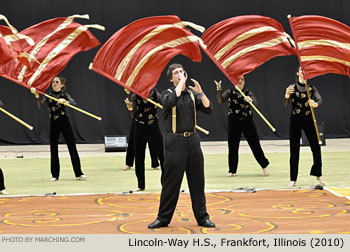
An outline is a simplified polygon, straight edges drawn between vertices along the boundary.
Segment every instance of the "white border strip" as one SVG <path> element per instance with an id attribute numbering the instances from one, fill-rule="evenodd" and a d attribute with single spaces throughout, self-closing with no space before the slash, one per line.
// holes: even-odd
<path id="1" fill-rule="evenodd" d="M 325 187 L 323 188 L 336 196 L 340 197 L 344 197 L 348 199 L 349 200 L 350 200 L 350 196 L 345 196 L 337 193 L 331 189 L 327 187 Z M 341 189 L 346 189 L 350 190 L 350 188 L 338 188 Z"/>

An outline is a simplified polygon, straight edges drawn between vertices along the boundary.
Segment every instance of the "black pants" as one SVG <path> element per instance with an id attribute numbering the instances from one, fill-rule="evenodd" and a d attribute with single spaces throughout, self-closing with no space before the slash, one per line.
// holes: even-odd
<path id="1" fill-rule="evenodd" d="M 134 141 L 135 163 L 135 171 L 138 183 L 138 187 L 141 189 L 145 189 L 145 151 L 147 142 L 156 150 L 156 155 L 159 159 L 160 165 L 163 172 L 164 155 L 163 140 L 158 123 L 155 123 L 151 125 L 146 125 L 135 122 L 134 127 Z"/>
<path id="2" fill-rule="evenodd" d="M 129 135 L 128 144 L 126 155 L 126 165 L 132 167 L 134 163 L 135 154 L 134 149 L 134 124 L 135 122 L 133 120 L 131 127 Z M 160 165 L 158 159 L 157 153 L 155 147 L 149 142 L 148 141 L 150 155 L 151 157 L 151 167 L 154 168 L 158 167 Z"/>
<path id="3" fill-rule="evenodd" d="M 206 202 L 204 189 L 205 185 L 204 170 L 204 160 L 202 150 L 201 151 L 199 136 L 196 134 L 188 137 L 166 135 L 164 144 L 165 148 L 164 174 L 158 215 L 157 219 L 165 224 L 169 224 L 175 211 L 184 174 L 186 172 L 187 181 L 189 187 L 192 204 L 192 208 L 196 219 L 198 223 L 209 218 L 206 208 Z"/>
<path id="4" fill-rule="evenodd" d="M 1 167 L 0 169 L 0 191 L 5 189 L 4 178 L 3 173 Z"/>
<path id="5" fill-rule="evenodd" d="M 304 130 L 306 136 L 310 144 L 310 147 L 312 151 L 313 157 L 313 164 L 309 175 L 318 176 L 322 176 L 322 168 L 321 151 L 312 117 L 311 115 L 307 117 L 300 117 L 291 115 L 290 120 L 290 127 L 289 131 L 290 137 L 290 181 L 297 181 L 298 173 L 299 162 L 300 150 L 300 146 L 301 130 Z"/>
<path id="6" fill-rule="evenodd" d="M 260 144 L 255 124 L 251 118 L 246 118 L 248 119 L 241 120 L 234 118 L 229 117 L 228 121 L 229 127 L 228 131 L 229 161 L 229 172 L 235 174 L 237 171 L 239 156 L 239 146 L 241 138 L 242 132 L 246 139 L 252 151 L 255 158 L 259 164 L 262 168 L 266 168 L 268 166 L 269 162 L 265 156 Z"/>
<path id="7" fill-rule="evenodd" d="M 68 117 L 62 116 L 55 120 L 51 119 L 50 122 L 50 140 L 51 162 L 51 173 L 53 178 L 59 179 L 60 171 L 60 166 L 58 152 L 58 143 L 60 132 L 62 134 L 68 147 L 74 172 L 76 177 L 83 175 L 81 168 L 80 159 L 77 151 L 74 137 L 72 129 Z"/>

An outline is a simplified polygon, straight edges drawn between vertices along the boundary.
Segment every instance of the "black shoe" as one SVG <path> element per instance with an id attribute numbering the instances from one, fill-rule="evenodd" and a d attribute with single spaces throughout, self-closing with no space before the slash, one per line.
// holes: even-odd
<path id="1" fill-rule="evenodd" d="M 211 228 L 215 228 L 215 224 L 211 221 L 208 219 L 206 219 L 204 220 L 199 223 L 198 222 L 198 226 L 201 226 Z"/>
<path id="2" fill-rule="evenodd" d="M 160 221 L 161 220 L 156 219 L 155 221 L 148 225 L 148 229 L 154 229 L 162 227 L 167 227 L 168 225 L 169 224 L 165 224 Z"/>

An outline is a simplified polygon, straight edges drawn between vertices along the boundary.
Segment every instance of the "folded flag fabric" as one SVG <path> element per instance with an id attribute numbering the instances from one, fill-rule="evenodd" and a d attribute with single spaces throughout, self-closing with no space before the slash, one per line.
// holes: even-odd
<path id="1" fill-rule="evenodd" d="M 34 45 L 34 41 L 30 37 L 23 35 L 25 34 L 18 33 L 17 29 L 10 24 L 5 16 L 0 14 L 0 20 L 4 20 L 8 26 L 0 25 L 0 64 L 4 64 L 11 60 L 15 60 L 19 59 L 22 63 L 27 64 L 26 55 L 22 52 L 23 48 L 21 46 L 25 45 L 30 46 Z"/>
<path id="2" fill-rule="evenodd" d="M 192 23 L 183 21 L 176 16 L 157 16 L 140 19 L 135 21 L 122 28 L 112 35 L 109 39 L 98 51 L 90 67 L 90 69 L 113 81 L 126 89 L 132 91 L 147 100 L 150 90 L 155 86 L 162 72 L 170 60 L 175 56 L 179 54 L 185 55 L 193 61 L 200 62 L 202 58 L 200 48 L 201 39 L 189 31 L 185 26 L 188 25 L 196 29 L 204 31 L 203 28 Z"/>
<path id="3" fill-rule="evenodd" d="M 289 17 L 290 24 L 293 32 L 294 39 L 297 45 L 297 50 L 301 67 L 304 71 L 305 79 L 310 79 L 317 76 L 332 73 L 346 75 L 350 77 L 350 73 L 349 69 L 350 65 L 350 27 L 336 20 L 327 17 L 314 15 L 303 15 L 305 16 L 293 17 Z"/>
<path id="4" fill-rule="evenodd" d="M 295 49 L 293 47 L 294 42 L 291 38 L 284 30 L 281 24 L 276 20 L 269 17 L 256 15 L 247 15 L 243 16 L 239 16 L 227 19 L 217 23 L 210 27 L 201 37 L 207 48 L 204 50 L 208 55 L 234 85 L 242 76 L 252 71 L 270 59 L 279 56 L 296 55 Z"/>
<path id="5" fill-rule="evenodd" d="M 82 51 L 86 51 L 99 45 L 99 42 L 88 29 L 88 25 L 84 25 L 74 22 L 74 18 L 88 18 L 87 15 L 75 15 L 68 17 L 61 17 L 48 20 L 32 26 L 20 32 L 34 40 L 34 45 L 29 45 L 22 40 L 18 41 L 18 45 L 21 49 L 21 51 L 27 53 L 30 67 L 24 65 L 14 61 L 10 61 L 6 64 L 0 65 L 0 75 L 13 81 L 20 84 L 34 87 L 38 90 L 43 92 L 49 87 L 51 80 L 61 72 L 75 54 Z"/>

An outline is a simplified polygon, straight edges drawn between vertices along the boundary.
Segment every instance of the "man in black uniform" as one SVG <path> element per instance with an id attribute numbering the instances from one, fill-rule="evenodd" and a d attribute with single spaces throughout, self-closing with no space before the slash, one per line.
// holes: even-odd
<path id="1" fill-rule="evenodd" d="M 265 156 L 260 144 L 256 128 L 252 116 L 251 106 L 249 104 L 250 101 L 255 105 L 257 105 L 257 100 L 254 94 L 251 90 L 244 88 L 245 84 L 244 76 L 242 76 L 238 82 L 236 87 L 240 89 L 246 95 L 245 99 L 240 93 L 240 92 L 232 88 L 225 90 L 222 94 L 221 88 L 221 84 L 216 82 L 217 88 L 217 102 L 220 104 L 228 100 L 228 135 L 229 157 L 229 171 L 227 176 L 231 177 L 236 174 L 238 165 L 239 155 L 239 147 L 242 131 L 252 151 L 255 158 L 261 167 L 265 176 L 271 175 L 266 167 L 269 165 L 269 161 Z"/>
<path id="2" fill-rule="evenodd" d="M 143 191 L 145 188 L 145 151 L 147 142 L 155 149 L 156 155 L 159 159 L 161 168 L 163 171 L 164 153 L 163 144 L 163 140 L 161 132 L 158 123 L 157 106 L 143 99 L 135 94 L 131 95 L 131 102 L 126 99 L 125 101 L 130 112 L 130 116 L 134 119 L 134 130 L 133 134 L 135 161 L 135 171 L 138 182 L 138 187 L 134 191 Z M 150 93 L 150 97 L 153 101 L 157 102 L 160 96 L 156 89 L 152 89 Z"/>
<path id="3" fill-rule="evenodd" d="M 204 176 L 204 160 L 202 151 L 200 145 L 200 140 L 198 134 L 194 132 L 196 123 L 196 111 L 199 110 L 206 113 L 211 113 L 213 109 L 210 101 L 202 91 L 200 84 L 196 80 L 190 79 L 194 82 L 195 87 L 186 88 L 186 84 L 187 76 L 182 65 L 178 64 L 173 64 L 168 67 L 167 75 L 169 79 L 173 84 L 171 88 L 162 92 L 161 97 L 161 102 L 164 108 L 165 134 L 164 146 L 165 150 L 164 172 L 158 217 L 154 222 L 148 225 L 149 230 L 168 226 L 175 210 L 178 199 L 184 172 L 186 173 L 192 204 L 192 208 L 197 222 L 199 226 L 210 227 L 215 227 L 215 224 L 209 220 L 209 216 L 206 209 L 206 202 L 204 190 L 205 181 Z"/>

